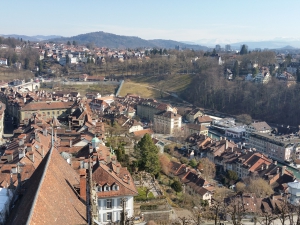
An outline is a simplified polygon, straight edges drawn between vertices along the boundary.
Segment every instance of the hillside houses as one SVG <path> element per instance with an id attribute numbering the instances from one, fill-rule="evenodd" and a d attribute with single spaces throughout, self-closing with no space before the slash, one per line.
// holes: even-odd
<path id="1" fill-rule="evenodd" d="M 198 195 L 201 199 L 206 200 L 210 204 L 213 192 L 215 188 L 212 184 L 208 182 L 209 181 L 202 177 L 201 178 L 201 174 L 194 169 L 191 168 L 184 164 L 178 163 L 173 161 L 172 160 L 168 166 L 169 170 L 169 174 L 166 174 L 172 177 L 176 177 L 181 181 L 184 186 L 185 192 L 190 194 L 194 194 Z"/>

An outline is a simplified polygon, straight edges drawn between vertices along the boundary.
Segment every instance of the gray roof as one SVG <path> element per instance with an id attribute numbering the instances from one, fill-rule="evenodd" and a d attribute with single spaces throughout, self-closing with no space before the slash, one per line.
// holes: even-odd
<path id="1" fill-rule="evenodd" d="M 252 128 L 253 127 L 258 131 L 272 130 L 271 129 L 271 128 L 267 123 L 263 121 L 264 122 L 256 122 L 251 124 Z"/>

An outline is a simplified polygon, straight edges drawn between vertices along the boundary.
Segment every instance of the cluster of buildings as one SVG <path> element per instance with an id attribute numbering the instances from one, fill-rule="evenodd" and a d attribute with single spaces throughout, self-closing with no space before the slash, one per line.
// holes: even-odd
<path id="1" fill-rule="evenodd" d="M 71 64 L 85 63 L 89 62 L 96 63 L 105 63 L 107 58 L 115 59 L 122 62 L 126 59 L 134 58 L 141 59 L 146 56 L 145 54 L 145 50 L 113 50 L 106 48 L 102 47 L 102 48 L 97 47 L 91 50 L 84 46 L 76 45 L 70 45 L 50 43 L 45 43 L 39 51 L 40 55 L 40 60 L 43 60 L 45 56 L 52 58 L 58 62 L 62 65 Z"/>
<path id="2" fill-rule="evenodd" d="M 90 221 L 100 224 L 121 221 L 125 213 L 128 218 L 134 216 L 133 197 L 138 194 L 132 178 L 128 170 L 119 163 L 113 150 L 105 145 L 106 133 L 105 124 L 105 115 L 91 109 L 90 104 L 91 100 L 81 96 L 78 92 L 67 93 L 61 92 L 50 93 L 43 91 L 36 90 L 24 92 L 18 92 L 18 88 L 12 87 L 1 88 L 0 120 L 1 124 L 0 130 L 2 142 L 3 126 L 4 122 L 15 126 L 12 136 L 0 148 L 0 195 L 1 201 L 0 205 L 1 219 L 6 224 L 86 224 Z M 5 118 L 4 112 L 5 108 L 8 113 Z M 60 213 L 67 210 L 66 215 Z"/>

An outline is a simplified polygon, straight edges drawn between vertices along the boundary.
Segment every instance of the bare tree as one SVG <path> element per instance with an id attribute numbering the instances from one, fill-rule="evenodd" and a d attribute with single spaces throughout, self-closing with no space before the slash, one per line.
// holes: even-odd
<path id="1" fill-rule="evenodd" d="M 232 221 L 233 225 L 241 225 L 241 222 L 245 215 L 245 209 L 243 203 L 242 197 L 241 195 L 237 195 L 235 196 L 226 200 L 228 200 L 226 210 L 226 214 L 230 216 Z"/>

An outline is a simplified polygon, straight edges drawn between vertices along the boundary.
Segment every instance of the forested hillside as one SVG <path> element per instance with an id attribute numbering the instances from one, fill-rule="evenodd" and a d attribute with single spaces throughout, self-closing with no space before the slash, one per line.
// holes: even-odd
<path id="1" fill-rule="evenodd" d="M 65 42 L 69 41 L 71 42 L 75 41 L 80 44 L 87 44 L 91 45 L 93 44 L 99 47 L 118 48 L 140 48 L 147 47 L 166 48 L 170 48 L 174 49 L 177 44 L 182 48 L 189 48 L 197 50 L 207 50 L 208 48 L 203 46 L 197 45 L 191 45 L 171 40 L 164 40 L 160 39 L 154 40 L 147 40 L 137 37 L 133 36 L 129 36 L 119 35 L 98 31 L 100 32 L 94 32 L 85 34 L 81 34 L 76 36 L 51 39 L 51 41 L 60 42 Z"/>
<path id="2" fill-rule="evenodd" d="M 288 88 L 286 83 L 273 78 L 268 84 L 258 84 L 251 82 L 247 82 L 238 78 L 233 81 L 228 81 L 224 76 L 223 66 L 217 66 L 215 62 L 209 61 L 211 62 L 203 62 L 202 68 L 197 75 L 194 76 L 193 81 L 183 94 L 186 99 L 198 106 L 213 109 L 222 112 L 236 115 L 243 114 L 248 114 L 252 116 L 252 118 L 264 120 L 268 122 L 298 126 L 300 123 L 299 112 L 300 114 L 300 84 L 296 84 L 289 87 Z"/>

